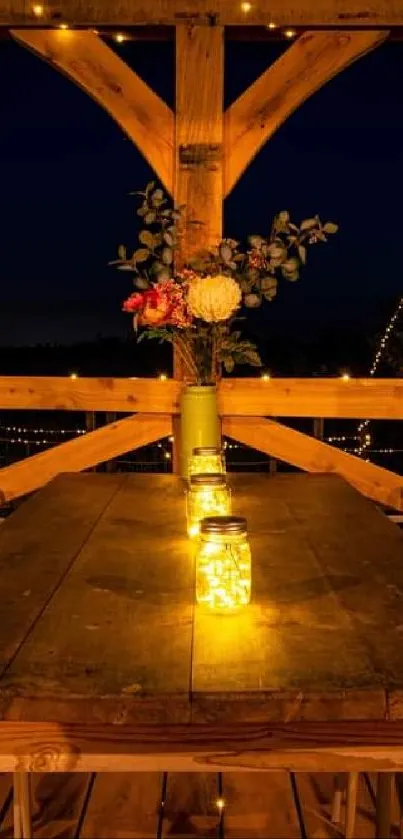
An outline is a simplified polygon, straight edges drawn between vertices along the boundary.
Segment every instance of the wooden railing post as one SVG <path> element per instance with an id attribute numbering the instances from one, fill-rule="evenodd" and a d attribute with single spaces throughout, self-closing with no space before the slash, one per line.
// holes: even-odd
<path id="1" fill-rule="evenodd" d="M 203 248 L 215 246 L 222 237 L 222 224 L 224 191 L 223 184 L 224 30 L 219 26 L 191 26 L 183 24 L 176 26 L 176 132 L 175 143 L 174 196 L 178 205 L 186 205 L 178 264 L 186 262 L 192 254 Z M 173 470 L 178 472 L 178 458 L 180 425 L 178 416 L 174 422 Z M 184 381 L 187 372 L 174 352 L 174 378 Z"/>

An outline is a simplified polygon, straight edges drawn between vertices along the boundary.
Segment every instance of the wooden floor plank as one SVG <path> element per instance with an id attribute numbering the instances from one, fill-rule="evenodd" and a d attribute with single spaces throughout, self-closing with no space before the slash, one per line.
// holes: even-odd
<path id="1" fill-rule="evenodd" d="M 127 839 L 155 839 L 157 821 L 158 807 L 160 800 L 161 776 L 157 773 L 120 773 L 116 775 L 106 773 L 97 775 L 93 791 L 81 833 L 81 839 Z"/>
<path id="2" fill-rule="evenodd" d="M 167 785 L 167 800 L 164 808 L 163 835 L 166 839 L 176 837 L 183 839 L 193 839 L 193 837 L 215 837 L 218 820 L 217 799 L 217 785 L 215 776 L 203 773 L 169 773 Z"/>
<path id="3" fill-rule="evenodd" d="M 225 812 L 225 835 L 226 839 L 293 839 L 299 839 L 300 834 L 294 801 L 292 796 L 289 773 L 285 772 L 273 773 L 260 773 L 255 776 L 247 773 L 234 774 L 224 773 L 224 794 L 226 803 Z"/>
<path id="4" fill-rule="evenodd" d="M 194 587 L 193 562 L 186 535 L 183 490 L 180 481 L 168 476 L 126 475 L 123 483 L 76 560 L 62 588 L 50 602 L 3 681 L 0 705 L 8 718 L 45 719 L 60 722 L 157 722 L 186 722 L 189 716 L 189 698 Z"/>

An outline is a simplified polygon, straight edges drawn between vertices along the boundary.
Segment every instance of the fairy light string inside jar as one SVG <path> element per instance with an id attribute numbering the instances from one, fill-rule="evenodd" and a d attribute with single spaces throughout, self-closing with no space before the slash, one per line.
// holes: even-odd
<path id="1" fill-rule="evenodd" d="M 247 533 L 247 522 L 245 518 L 232 516 L 215 516 L 204 518 L 200 524 L 200 538 L 196 558 L 196 598 L 198 603 L 206 605 L 216 610 L 229 610 L 249 604 L 251 593 L 251 553 Z"/>
<path id="2" fill-rule="evenodd" d="M 200 521 L 204 518 L 210 516 L 228 516 L 231 512 L 231 493 L 224 474 L 208 473 L 206 474 L 197 474 L 190 477 L 187 494 L 187 517 L 188 535 L 192 538 L 198 537 L 200 530 Z"/>
<path id="3" fill-rule="evenodd" d="M 225 474 L 226 470 L 225 458 L 224 453 L 221 448 L 215 447 L 197 447 L 193 449 L 191 457 L 189 459 L 189 476 L 196 474 L 205 474 L 209 473 L 216 474 L 220 473 Z"/>

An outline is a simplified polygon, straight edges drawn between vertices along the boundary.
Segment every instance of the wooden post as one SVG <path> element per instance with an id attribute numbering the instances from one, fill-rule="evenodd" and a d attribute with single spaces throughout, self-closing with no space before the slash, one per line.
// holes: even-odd
<path id="1" fill-rule="evenodd" d="M 199 26 L 177 25 L 176 30 L 176 128 L 174 182 L 174 197 L 177 204 L 186 206 L 179 259 L 182 264 L 194 253 L 204 248 L 214 246 L 222 237 L 223 200 L 224 194 L 223 175 L 224 71 L 224 31 L 222 26 Z M 173 469 L 177 472 L 179 435 L 179 422 L 177 417 L 174 423 L 174 435 L 175 439 Z M 174 352 L 174 377 L 183 381 L 187 372 Z"/>

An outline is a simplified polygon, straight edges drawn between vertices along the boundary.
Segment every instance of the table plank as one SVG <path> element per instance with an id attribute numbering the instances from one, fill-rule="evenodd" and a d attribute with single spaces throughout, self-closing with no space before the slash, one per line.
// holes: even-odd
<path id="1" fill-rule="evenodd" d="M 193 563 L 186 536 L 183 491 L 180 481 L 170 476 L 127 475 L 78 555 L 68 575 L 40 617 L 12 665 L 0 682 L 2 714 L 9 719 L 43 719 L 64 722 L 81 722 L 186 721 L 189 715 L 189 701 L 194 584 Z M 82 476 L 77 474 L 74 489 L 77 498 L 81 497 Z M 107 485 L 111 476 L 102 476 Z"/>
<path id="2" fill-rule="evenodd" d="M 192 719 L 197 722 L 248 721 L 311 719 L 378 719 L 386 716 L 386 691 L 403 685 L 403 561 L 403 535 L 373 505 L 336 476 L 309 476 L 301 474 L 276 476 L 233 475 L 235 511 L 248 517 L 253 561 L 253 597 L 251 606 L 236 616 L 218 617 L 198 608 L 195 615 L 192 682 Z"/>
<path id="3" fill-rule="evenodd" d="M 80 493 L 75 492 L 77 484 L 75 475 L 64 475 L 56 479 L 40 493 L 29 498 L 5 521 L 0 530 L 0 569 L 1 587 L 0 610 L 0 673 L 6 669 L 48 601 L 61 582 L 103 512 L 122 483 L 122 477 L 115 476 L 107 483 L 101 475 L 82 475 L 80 481 Z"/>

